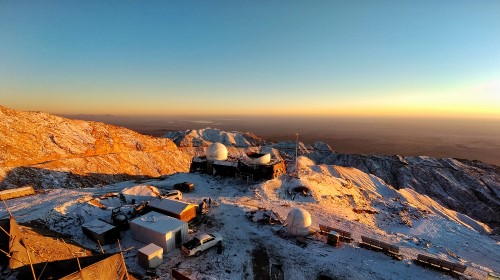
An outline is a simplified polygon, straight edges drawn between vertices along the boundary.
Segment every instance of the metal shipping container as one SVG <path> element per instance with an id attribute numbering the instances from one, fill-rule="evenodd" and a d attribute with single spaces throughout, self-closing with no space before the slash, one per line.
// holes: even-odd
<path id="1" fill-rule="evenodd" d="M 196 205 L 194 204 L 184 202 L 176 200 L 168 199 L 154 199 L 149 203 L 149 207 L 154 211 L 176 218 L 186 222 L 188 222 L 196 217 Z"/>
<path id="2" fill-rule="evenodd" d="M 153 211 L 131 221 L 130 226 L 133 238 L 146 244 L 152 243 L 163 248 L 165 254 L 184 243 L 188 238 L 188 224 L 180 220 Z"/>

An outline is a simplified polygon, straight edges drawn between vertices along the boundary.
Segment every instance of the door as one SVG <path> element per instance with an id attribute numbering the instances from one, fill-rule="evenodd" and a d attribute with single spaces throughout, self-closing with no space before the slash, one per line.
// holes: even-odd
<path id="1" fill-rule="evenodd" d="M 178 230 L 175 234 L 175 246 L 177 247 L 181 245 L 182 241 L 182 234 L 181 230 Z"/>

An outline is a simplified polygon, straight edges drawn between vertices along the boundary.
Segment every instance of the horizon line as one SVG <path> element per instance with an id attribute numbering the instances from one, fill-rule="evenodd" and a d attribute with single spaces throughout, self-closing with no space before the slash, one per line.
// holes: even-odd
<path id="1" fill-rule="evenodd" d="M 127 114 L 123 113 L 85 112 L 63 112 L 39 109 L 17 108 L 7 106 L 0 104 L 1 107 L 17 111 L 28 112 L 40 112 L 68 118 L 89 117 L 133 118 L 227 118 L 261 118 L 265 117 L 282 118 L 330 118 L 353 119 L 444 119 L 449 119 L 492 120 L 500 120 L 500 114 L 486 113 L 472 114 L 474 113 L 463 114 L 446 112 L 439 114 L 434 112 L 426 113 L 407 113 L 393 112 L 386 113 L 392 110 L 377 110 L 378 113 L 372 112 L 360 112 L 354 111 L 350 113 L 343 112 L 329 113 L 306 113 L 302 112 L 292 113 L 238 113 L 168 113 L 131 113 Z"/>

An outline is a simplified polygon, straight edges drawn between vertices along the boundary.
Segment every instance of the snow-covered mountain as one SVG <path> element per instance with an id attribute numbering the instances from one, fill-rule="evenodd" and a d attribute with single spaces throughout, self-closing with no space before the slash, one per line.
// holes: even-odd
<path id="1" fill-rule="evenodd" d="M 99 184 L 121 181 L 127 179 L 148 176 L 154 177 L 189 170 L 190 157 L 179 150 L 173 142 L 168 139 L 145 136 L 127 129 L 97 122 L 72 120 L 40 112 L 23 112 L 10 109 L 0 106 L 0 188 L 8 188 L 25 185 L 33 185 L 40 188 L 63 187 L 88 187 Z"/>
<path id="2" fill-rule="evenodd" d="M 291 160 L 295 157 L 296 143 L 293 141 L 286 141 L 275 143 L 258 137 L 250 132 L 237 132 L 239 131 L 228 132 L 217 129 L 209 128 L 197 129 L 182 131 L 175 131 L 169 132 L 164 136 L 174 141 L 182 151 L 193 156 L 198 156 L 203 155 L 207 146 L 212 143 L 221 143 L 225 145 L 228 150 L 229 155 L 233 157 L 238 158 L 249 152 L 267 153 L 271 154 L 272 158 L 279 159 Z M 328 144 L 319 141 L 309 146 L 299 142 L 299 154 L 308 154 L 312 157 L 317 157 L 322 158 L 331 153 L 332 149 Z"/>
<path id="3" fill-rule="evenodd" d="M 171 139 L 180 147 L 205 147 L 212 143 L 221 143 L 227 146 L 239 148 L 246 148 L 254 146 L 261 146 L 269 142 L 261 139 L 249 132 L 244 133 L 238 132 L 227 132 L 212 128 L 206 128 L 204 129 L 168 132 L 164 137 Z"/>

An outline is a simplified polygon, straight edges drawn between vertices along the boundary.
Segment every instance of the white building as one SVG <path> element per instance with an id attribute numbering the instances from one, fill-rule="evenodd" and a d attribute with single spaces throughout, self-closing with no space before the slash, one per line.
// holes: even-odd
<path id="1" fill-rule="evenodd" d="M 133 238 L 146 244 L 152 243 L 163 248 L 165 253 L 167 253 L 184 243 L 188 238 L 188 224 L 180 220 L 153 211 L 135 219 L 130 222 L 130 226 Z"/>
<path id="2" fill-rule="evenodd" d="M 226 146 L 220 143 L 212 143 L 207 147 L 206 152 L 206 158 L 213 161 L 217 160 L 222 161 L 227 160 L 228 156 L 228 152 Z"/>
<path id="3" fill-rule="evenodd" d="M 289 211 L 286 221 L 287 223 L 288 232 L 293 235 L 300 236 L 305 236 L 309 234 L 309 228 L 312 222 L 310 214 L 305 210 L 301 208 L 294 208 Z"/>
<path id="4" fill-rule="evenodd" d="M 153 268 L 155 268 L 160 265 L 163 261 L 163 248 L 160 247 L 152 243 L 138 250 L 138 261 L 141 266 L 146 269 Z"/>

